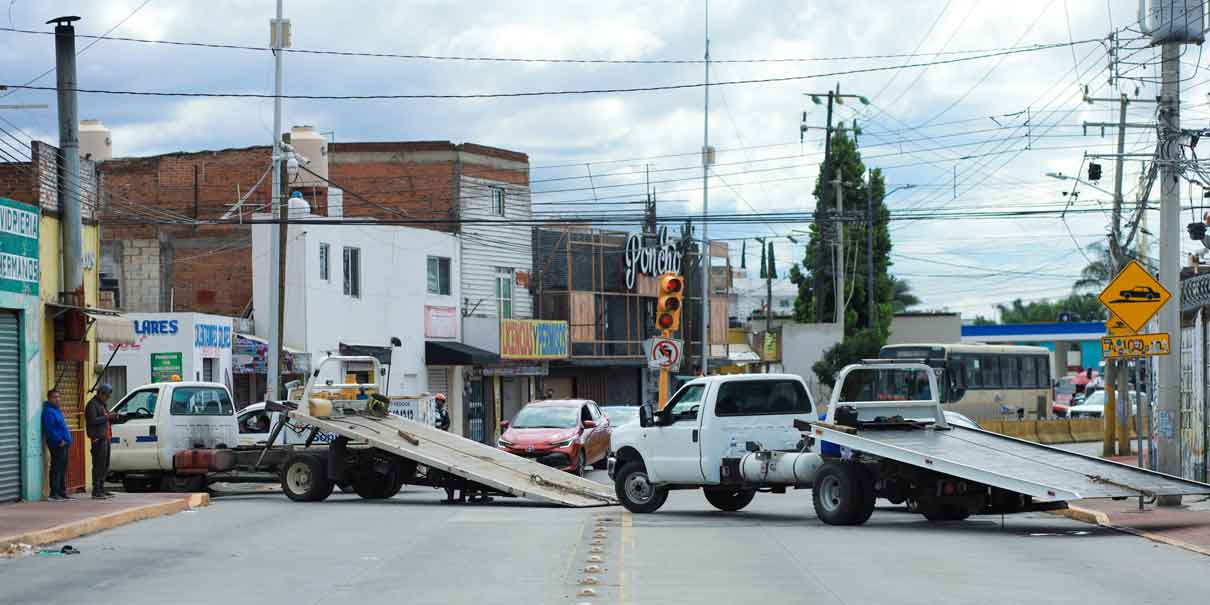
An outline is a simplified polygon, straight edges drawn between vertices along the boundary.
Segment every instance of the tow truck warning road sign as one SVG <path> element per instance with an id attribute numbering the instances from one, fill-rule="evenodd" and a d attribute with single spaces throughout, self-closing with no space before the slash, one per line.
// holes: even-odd
<path id="1" fill-rule="evenodd" d="M 1132 260 L 1100 294 L 1099 299 L 1113 315 L 1120 319 L 1134 332 L 1140 331 L 1155 314 L 1171 297 L 1170 293 L 1136 261 Z"/>

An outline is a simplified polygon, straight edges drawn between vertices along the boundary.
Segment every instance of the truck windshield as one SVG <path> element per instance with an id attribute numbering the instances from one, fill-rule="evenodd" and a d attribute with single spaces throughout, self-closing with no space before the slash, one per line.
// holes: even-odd
<path id="1" fill-rule="evenodd" d="M 844 380 L 840 398 L 840 402 L 907 401 L 929 401 L 932 397 L 927 373 L 917 368 L 904 368 L 884 369 L 862 368 L 850 372 Z"/>
<path id="2" fill-rule="evenodd" d="M 579 418 L 579 408 L 568 406 L 528 406 L 520 411 L 511 426 L 515 428 L 572 428 L 577 426 Z"/>

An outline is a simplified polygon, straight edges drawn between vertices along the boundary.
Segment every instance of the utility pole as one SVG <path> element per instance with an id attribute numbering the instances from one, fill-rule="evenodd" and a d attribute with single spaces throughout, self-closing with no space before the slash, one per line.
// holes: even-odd
<path id="1" fill-rule="evenodd" d="M 710 243 L 708 236 L 709 211 L 708 198 L 708 170 L 713 161 L 713 151 L 709 145 L 709 83 L 710 79 L 709 24 L 709 0 L 705 1 L 705 29 L 704 110 L 702 162 L 703 202 L 702 240 L 703 250 L 701 261 L 702 286 L 701 315 L 701 376 L 708 376 L 710 346 L 709 337 L 710 273 L 711 266 Z"/>
<path id="2" fill-rule="evenodd" d="M 1168 333 L 1173 341 L 1180 343 L 1180 248 L 1181 238 L 1179 186 L 1180 171 L 1177 162 L 1177 139 L 1180 135 L 1180 42 L 1165 42 L 1162 46 L 1162 83 L 1159 112 L 1160 128 L 1159 162 L 1161 187 L 1160 281 L 1169 292 L 1176 293 L 1177 300 L 1171 301 L 1159 310 L 1158 319 L 1160 332 Z M 1181 465 L 1177 435 L 1180 404 L 1180 346 L 1173 346 L 1170 355 L 1160 356 L 1158 362 L 1157 408 L 1153 420 L 1156 426 L 1151 450 L 1155 455 L 1155 468 L 1160 472 L 1176 476 L 1181 476 Z M 1180 504 L 1181 496 L 1160 496 L 1156 503 L 1162 506 L 1175 506 Z"/>
<path id="3" fill-rule="evenodd" d="M 836 181 L 831 177 L 832 168 L 831 153 L 833 129 L 833 112 L 834 104 L 843 104 L 845 98 L 856 99 L 863 105 L 869 105 L 869 101 L 865 96 L 854 94 L 840 94 L 838 83 L 835 90 L 830 90 L 825 93 L 804 93 L 817 105 L 825 103 L 824 98 L 826 97 L 827 114 L 825 132 L 824 159 L 821 169 L 819 201 L 826 203 L 829 185 Z M 816 320 L 822 320 L 821 313 L 824 298 L 822 290 L 817 284 L 814 293 L 814 304 L 816 311 Z M 821 238 L 825 232 L 825 224 L 826 216 L 821 212 L 815 218 L 817 232 Z M 802 115 L 803 120 L 800 126 L 800 141 L 802 141 L 807 131 L 813 129 L 818 130 L 818 127 L 811 127 L 806 124 L 806 111 Z M 820 280 L 816 279 L 816 285 Z"/>
<path id="4" fill-rule="evenodd" d="M 284 281 L 285 247 L 281 234 L 288 228 L 286 223 L 288 200 L 283 194 L 288 184 L 283 172 L 285 165 L 281 141 L 282 131 L 283 53 L 281 49 L 288 47 L 286 41 L 288 27 L 283 15 L 283 0 L 276 0 L 276 15 L 271 27 L 271 46 L 274 52 L 275 84 L 274 113 L 272 147 L 272 179 L 271 194 L 273 198 L 272 207 L 280 218 L 279 237 L 270 239 L 269 278 L 270 287 Z M 279 286 L 274 295 L 269 297 L 269 307 L 266 311 L 269 343 L 266 371 L 267 377 L 266 400 L 275 400 L 280 397 L 281 356 L 283 348 L 282 320 L 284 305 L 284 293 Z"/>
<path id="5" fill-rule="evenodd" d="M 875 223 L 873 197 L 873 178 L 872 170 L 868 170 L 866 221 L 866 234 L 867 278 L 866 282 L 867 292 L 867 308 L 868 328 L 875 328 L 877 324 L 877 319 L 875 301 L 875 282 L 874 271 L 875 265 L 873 253 L 873 242 Z"/>
<path id="6" fill-rule="evenodd" d="M 844 276 L 845 270 L 844 259 L 843 206 L 843 174 L 838 170 L 836 179 L 831 182 L 835 185 L 836 197 L 836 218 L 835 222 L 836 236 L 836 247 L 835 251 L 836 259 L 835 292 L 835 323 L 839 326 L 842 339 L 844 334 L 845 315 L 844 304 Z"/>
<path id="7" fill-rule="evenodd" d="M 63 303 L 81 307 L 85 305 L 83 270 L 81 181 L 80 176 L 78 102 L 74 22 L 81 19 L 76 16 L 66 16 L 49 20 L 47 24 L 55 24 L 55 37 L 58 117 L 59 123 L 59 145 L 62 161 L 58 190 L 62 239 L 63 283 L 60 295 Z"/>

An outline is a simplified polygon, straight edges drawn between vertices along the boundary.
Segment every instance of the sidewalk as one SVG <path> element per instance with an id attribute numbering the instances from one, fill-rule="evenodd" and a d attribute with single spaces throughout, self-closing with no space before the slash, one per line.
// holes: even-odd
<path id="1" fill-rule="evenodd" d="M 7 554 L 21 544 L 35 546 L 63 541 L 141 520 L 167 515 L 208 505 L 209 497 L 206 493 L 183 494 L 168 493 L 160 494 L 119 494 L 108 500 L 96 500 L 79 495 L 67 502 L 23 502 L 0 506 L 0 555 Z"/>
<path id="2" fill-rule="evenodd" d="M 1210 499 L 1205 496 L 1185 496 L 1180 507 L 1160 507 L 1144 502 L 1144 510 L 1139 511 L 1137 498 L 1122 500 L 1100 499 L 1069 502 L 1069 508 L 1055 513 L 1077 520 L 1100 525 L 1209 556 L 1210 552 Z M 1137 456 L 1119 456 L 1108 458 L 1116 462 L 1137 466 Z"/>

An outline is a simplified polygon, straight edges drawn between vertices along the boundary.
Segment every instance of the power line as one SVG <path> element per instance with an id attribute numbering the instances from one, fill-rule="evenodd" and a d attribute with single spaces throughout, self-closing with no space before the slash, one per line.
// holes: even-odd
<path id="1" fill-rule="evenodd" d="M 872 67 L 805 75 L 712 82 L 708 85 L 703 82 L 637 87 L 482 93 L 440 93 L 340 95 L 303 94 L 281 95 L 282 99 L 307 100 L 396 100 L 419 99 L 475 99 L 632 93 L 692 89 L 702 88 L 708 86 L 730 86 L 800 81 L 822 78 L 951 64 L 1039 51 L 1097 42 L 1099 38 L 1073 42 L 1055 43 L 993 53 L 902 65 Z M 174 92 L 87 88 L 72 89 L 77 93 L 134 96 L 210 98 L 276 98 L 276 95 L 264 93 L 216 92 L 184 91 Z M 11 89 L 58 90 L 53 86 L 9 85 Z"/>

